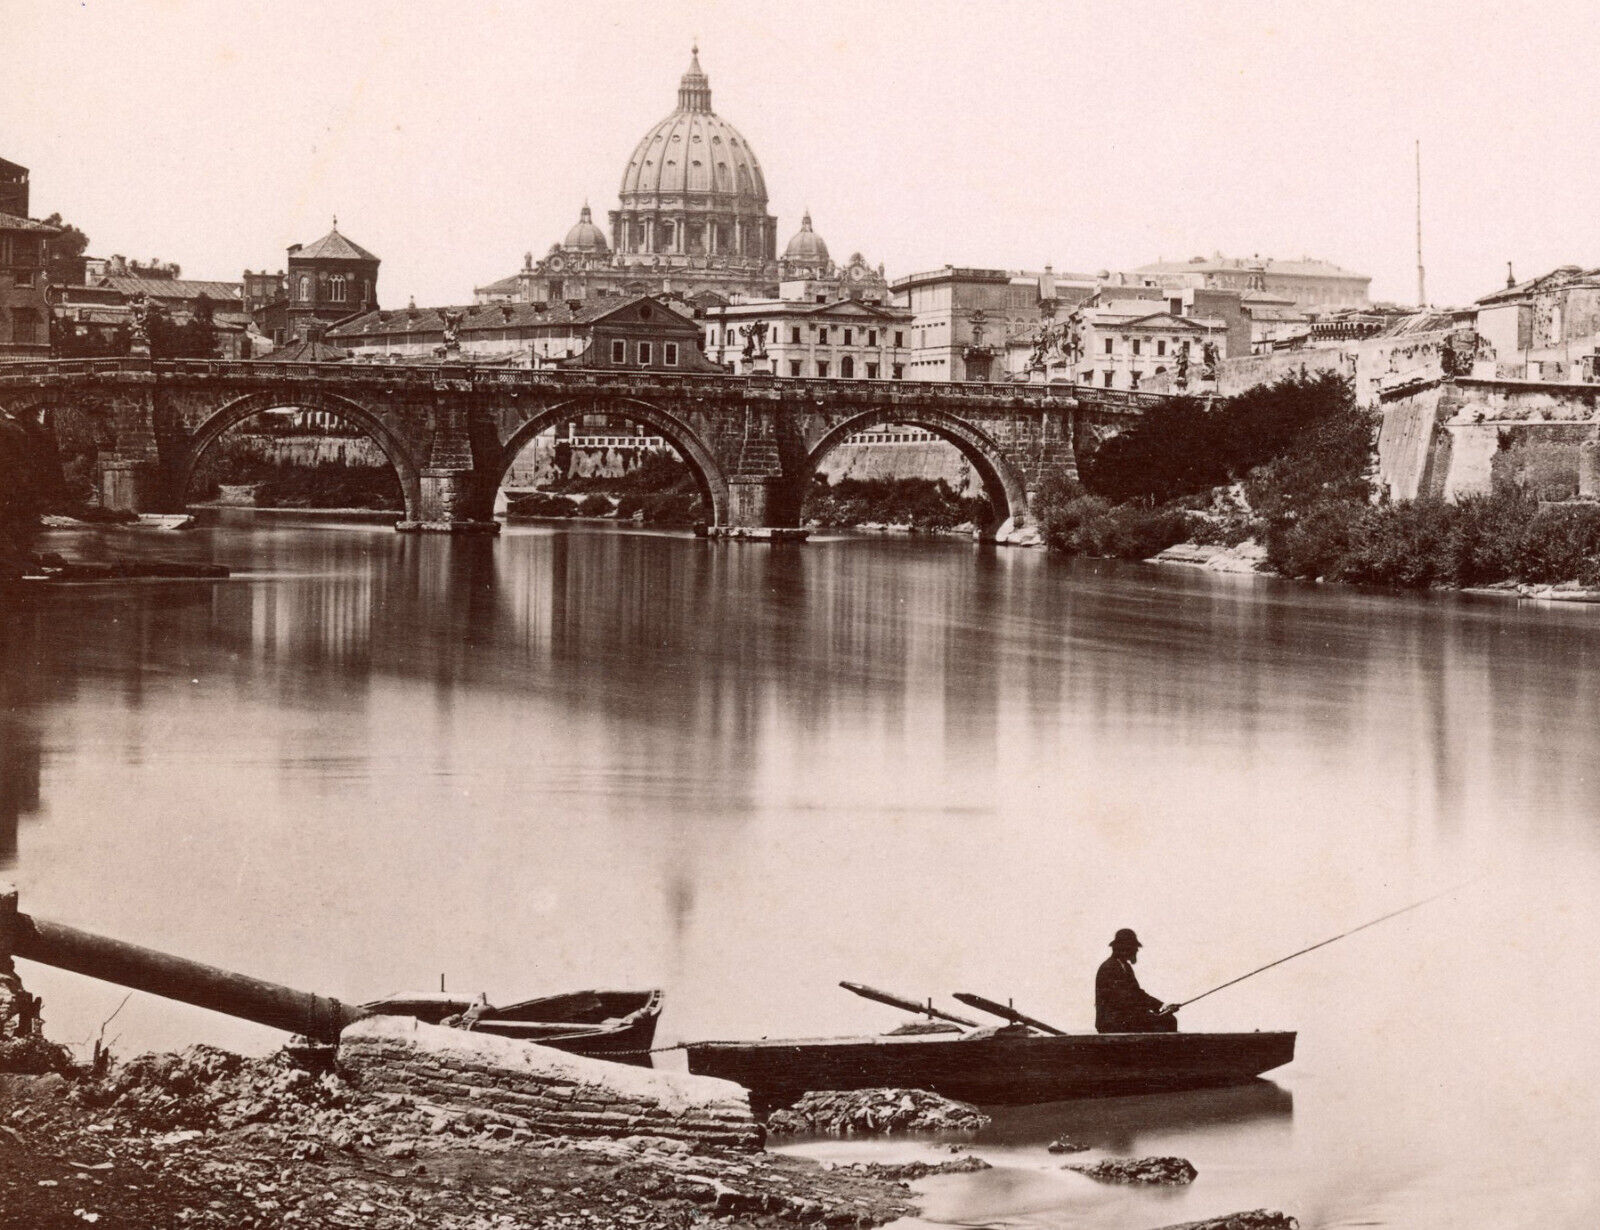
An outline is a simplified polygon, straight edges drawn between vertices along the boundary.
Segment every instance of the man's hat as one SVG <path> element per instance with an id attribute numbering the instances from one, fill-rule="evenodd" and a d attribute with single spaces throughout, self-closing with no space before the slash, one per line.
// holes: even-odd
<path id="1" fill-rule="evenodd" d="M 1129 945 L 1136 947 L 1142 947 L 1142 943 L 1138 939 L 1134 931 L 1128 928 L 1121 928 L 1115 934 L 1110 946 L 1114 948 Z"/>

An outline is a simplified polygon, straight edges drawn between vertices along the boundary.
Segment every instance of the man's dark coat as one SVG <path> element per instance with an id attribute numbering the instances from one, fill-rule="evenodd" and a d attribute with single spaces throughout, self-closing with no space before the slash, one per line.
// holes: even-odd
<path id="1" fill-rule="evenodd" d="M 1112 954 L 1098 969 L 1096 977 L 1096 1030 L 1102 1033 L 1155 1031 L 1165 1027 L 1165 1021 L 1153 1016 L 1162 1005 L 1162 1001 L 1144 992 L 1139 985 L 1131 964 Z"/>

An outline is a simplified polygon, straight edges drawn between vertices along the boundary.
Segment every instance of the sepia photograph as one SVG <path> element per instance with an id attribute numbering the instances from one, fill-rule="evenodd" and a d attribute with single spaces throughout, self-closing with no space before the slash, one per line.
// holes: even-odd
<path id="1" fill-rule="evenodd" d="M 0 1230 L 694 1230 L 1592 1230 L 1600 1221 L 1600 788 L 1600 16 L 1577 3 L 960 0 L 0 0 L 0 1077 Z"/>

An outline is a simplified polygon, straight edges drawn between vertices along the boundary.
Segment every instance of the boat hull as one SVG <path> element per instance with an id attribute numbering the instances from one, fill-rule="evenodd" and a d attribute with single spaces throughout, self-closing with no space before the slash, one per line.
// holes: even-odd
<path id="1" fill-rule="evenodd" d="M 477 1008 L 478 1014 L 467 1029 L 536 1043 L 572 1053 L 651 1067 L 650 1053 L 663 999 L 660 991 L 582 991 L 538 998 L 498 1008 L 443 994 L 425 993 L 393 996 L 363 1005 L 368 1011 L 411 1016 L 435 1024 Z"/>
<path id="2" fill-rule="evenodd" d="M 687 1046 L 689 1071 L 739 1082 L 767 1103 L 781 1103 L 813 1090 L 843 1090 L 882 1087 L 923 1089 L 977 1104 L 1020 1104 L 1213 1087 L 1240 1083 L 1293 1061 L 1296 1034 L 1292 1032 L 1244 1033 L 1146 1033 L 1049 1036 L 894 1036 L 694 1043 Z"/>

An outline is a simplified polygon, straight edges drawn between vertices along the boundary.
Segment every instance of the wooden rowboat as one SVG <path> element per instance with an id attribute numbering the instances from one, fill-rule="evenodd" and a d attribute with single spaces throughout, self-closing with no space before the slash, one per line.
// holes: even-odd
<path id="1" fill-rule="evenodd" d="M 464 1028 L 534 1042 L 578 1054 L 650 1066 L 649 1053 L 661 1009 L 662 991 L 656 989 L 641 991 L 585 990 L 541 997 L 499 1007 L 456 995 L 426 992 L 398 994 L 362 1005 L 369 1013 L 411 1016 L 436 1025 L 452 1017 L 466 1017 L 458 1023 Z"/>
<path id="2" fill-rule="evenodd" d="M 1237 1084 L 1293 1061 L 1295 1032 L 1072 1034 L 1052 1037 L 1002 1028 L 967 1033 L 692 1043 L 686 1047 L 690 1072 L 734 1080 L 767 1104 L 781 1104 L 809 1091 L 889 1087 L 927 1090 L 977 1104 L 1029 1104 L 1077 1098 L 1184 1090 Z"/>

